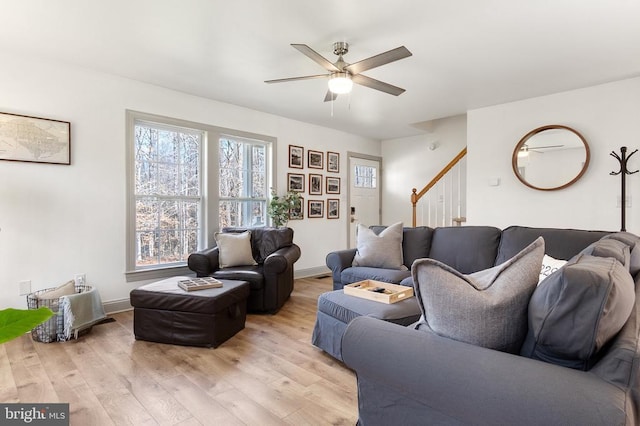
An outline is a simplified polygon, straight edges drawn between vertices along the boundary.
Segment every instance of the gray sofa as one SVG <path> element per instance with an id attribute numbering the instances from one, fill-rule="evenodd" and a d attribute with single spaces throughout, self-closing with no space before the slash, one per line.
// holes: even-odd
<path id="1" fill-rule="evenodd" d="M 637 270 L 639 248 L 634 251 L 636 266 L 632 274 L 636 298 L 629 317 L 621 330 L 580 369 L 563 367 L 566 360 L 559 358 L 542 361 L 544 353 L 517 355 L 476 346 L 439 335 L 431 331 L 399 325 L 375 313 L 371 316 L 365 308 L 340 297 L 341 291 L 327 293 L 334 305 L 331 310 L 324 308 L 324 319 L 314 332 L 320 347 L 330 341 L 328 352 L 340 359 L 358 375 L 359 425 L 487 424 L 552 425 L 633 425 L 640 423 L 640 310 L 638 306 L 640 275 Z M 403 249 L 407 262 L 423 257 L 434 258 L 466 274 L 489 268 L 506 261 L 541 235 L 545 241 L 547 254 L 558 259 L 573 259 L 588 246 L 606 236 L 609 232 L 540 228 L 512 227 L 501 230 L 489 227 L 430 228 L 405 229 Z M 348 260 L 352 250 L 329 253 L 326 264 L 333 270 L 334 288 L 362 279 L 372 278 L 392 282 L 412 284 L 410 272 L 352 268 Z M 416 243 L 418 233 L 431 237 L 428 242 Z M 328 339 L 330 331 L 340 335 L 340 342 Z M 532 338 L 530 328 L 527 340 Z"/>

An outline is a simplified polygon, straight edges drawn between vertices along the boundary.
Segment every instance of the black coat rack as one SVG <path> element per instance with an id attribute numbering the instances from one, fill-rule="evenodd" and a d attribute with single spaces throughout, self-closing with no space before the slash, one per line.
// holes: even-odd
<path id="1" fill-rule="evenodd" d="M 619 156 L 616 152 L 612 151 L 610 155 L 617 159 L 620 163 L 620 170 L 616 172 L 610 172 L 610 175 L 621 175 L 621 231 L 626 231 L 626 227 L 625 223 L 626 217 L 626 176 L 631 174 L 638 173 L 638 170 L 632 172 L 628 170 L 627 166 L 627 162 L 630 157 L 638 151 L 638 148 L 632 152 L 626 157 L 627 147 L 624 146 L 620 148 L 621 154 Z"/>

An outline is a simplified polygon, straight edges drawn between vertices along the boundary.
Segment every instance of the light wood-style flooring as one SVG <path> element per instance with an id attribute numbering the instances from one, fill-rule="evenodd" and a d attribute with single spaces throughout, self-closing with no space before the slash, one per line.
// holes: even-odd
<path id="1" fill-rule="evenodd" d="M 90 333 L 70 342 L 45 344 L 34 342 L 28 334 L 0 346 L 0 401 L 37 403 L 66 402 L 70 403 L 71 425 L 279 425 L 354 425 L 357 419 L 356 376 L 342 364 L 311 345 L 310 340 L 315 319 L 317 298 L 322 293 L 331 290 L 331 279 L 298 279 L 290 299 L 276 315 L 248 315 L 245 329 L 216 349 L 187 347 L 136 341 L 133 334 L 133 311 L 112 315 L 116 321 L 95 326 Z"/>

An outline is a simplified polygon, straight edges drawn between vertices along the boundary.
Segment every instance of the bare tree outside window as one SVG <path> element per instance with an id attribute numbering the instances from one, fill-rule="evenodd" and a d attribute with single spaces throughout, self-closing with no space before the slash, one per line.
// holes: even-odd
<path id="1" fill-rule="evenodd" d="M 201 227 L 200 221 L 201 199 L 200 155 L 203 136 L 201 131 L 174 127 L 145 122 L 137 122 L 134 129 L 135 179 L 134 187 L 136 212 L 135 224 L 136 236 L 136 268 L 185 262 L 189 254 L 197 249 L 198 237 Z"/>
<path id="2" fill-rule="evenodd" d="M 264 142 L 227 138 L 220 138 L 219 143 L 219 228 L 261 226 L 266 226 L 267 176 L 267 166 L 266 162 L 267 146 Z"/>

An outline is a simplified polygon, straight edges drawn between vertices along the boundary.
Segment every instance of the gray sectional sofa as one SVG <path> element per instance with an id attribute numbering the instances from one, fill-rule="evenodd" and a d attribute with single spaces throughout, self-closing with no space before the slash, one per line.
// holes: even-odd
<path id="1" fill-rule="evenodd" d="M 640 244 L 629 243 L 626 254 L 613 258 L 607 245 L 600 241 L 616 237 L 610 232 L 513 226 L 502 230 L 490 227 L 404 228 L 402 248 L 407 271 L 350 266 L 355 250 L 344 250 L 328 254 L 326 263 L 332 270 L 335 290 L 320 297 L 313 343 L 345 363 L 357 373 L 360 425 L 488 424 L 551 425 L 632 425 L 640 423 L 640 293 Z M 365 279 L 373 279 L 409 285 L 421 278 L 409 270 L 416 259 L 433 258 L 467 275 L 498 265 L 511 258 L 541 235 L 544 239 L 547 254 L 557 259 L 570 259 L 568 264 L 549 278 L 559 290 L 554 293 L 544 281 L 534 292 L 529 305 L 529 328 L 521 353 L 509 353 L 465 343 L 417 326 L 424 318 L 415 298 L 397 303 L 390 312 L 387 305 L 347 296 L 340 290 L 344 285 Z M 619 279 L 606 268 L 599 276 L 580 262 L 614 265 L 630 277 L 624 282 L 630 315 L 607 341 L 602 342 L 598 322 L 606 323 L 610 299 L 617 297 L 614 282 Z M 593 321 L 586 319 L 594 302 L 581 302 L 581 297 L 592 297 L 598 290 L 603 293 L 599 316 Z M 564 326 L 555 330 L 544 329 L 546 320 L 561 315 Z M 552 347 L 555 341 L 568 341 L 569 349 L 565 351 Z M 597 328 L 588 338 L 583 338 L 585 325 Z M 555 301 L 575 303 L 563 310 Z M 598 280 L 606 283 L 598 287 L 590 285 Z M 378 233 L 385 227 L 375 227 Z"/>

